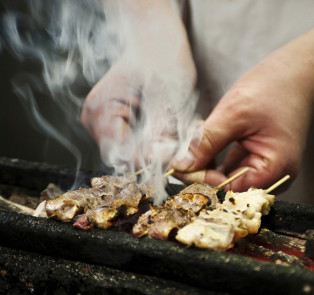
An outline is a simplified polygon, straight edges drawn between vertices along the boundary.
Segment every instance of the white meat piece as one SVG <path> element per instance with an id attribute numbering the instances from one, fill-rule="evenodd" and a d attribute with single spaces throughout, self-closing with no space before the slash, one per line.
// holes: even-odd
<path id="1" fill-rule="evenodd" d="M 230 191 L 226 193 L 225 200 L 223 203 L 226 207 L 234 211 L 234 210 L 247 211 L 248 217 L 252 211 L 252 215 L 254 211 L 249 210 L 251 209 L 260 212 L 264 215 L 268 214 L 271 206 L 273 205 L 275 197 L 274 195 L 269 195 L 263 189 L 250 188 L 247 192 L 237 193 Z"/>
<path id="2" fill-rule="evenodd" d="M 210 222 L 198 217 L 196 217 L 192 222 L 179 230 L 176 236 L 176 240 L 184 244 L 190 245 L 194 245 L 198 247 L 211 249 L 218 250 L 224 250 L 233 247 L 234 226 L 230 224 L 222 223 Z"/>
<path id="3" fill-rule="evenodd" d="M 235 240 L 239 239 L 247 235 L 249 231 L 248 230 L 246 222 L 242 217 L 242 215 L 229 211 L 224 208 L 222 204 L 218 204 L 216 209 L 211 211 L 207 211 L 203 210 L 199 215 L 199 218 L 212 222 L 225 223 L 229 224 L 233 226 L 235 231 Z"/>
<path id="4" fill-rule="evenodd" d="M 214 210 L 202 210 L 198 216 L 194 218 L 192 223 L 188 224 L 178 231 L 176 239 L 182 243 L 189 245 L 193 244 L 199 247 L 220 250 L 227 249 L 233 246 L 234 242 L 250 233 L 257 233 L 261 224 L 261 216 L 268 214 L 271 206 L 274 202 L 274 196 L 268 194 L 263 190 L 252 188 L 246 192 L 236 193 L 230 191 L 225 195 L 225 200 L 222 204 L 218 204 Z"/>

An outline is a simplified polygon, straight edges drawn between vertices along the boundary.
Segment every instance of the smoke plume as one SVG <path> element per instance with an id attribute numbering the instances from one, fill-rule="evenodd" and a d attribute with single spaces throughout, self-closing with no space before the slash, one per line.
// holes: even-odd
<path id="1" fill-rule="evenodd" d="M 117 174 L 132 172 L 142 167 L 146 167 L 142 181 L 151 181 L 159 192 L 155 202 L 159 202 L 165 197 L 163 173 L 168 169 L 174 156 L 181 158 L 187 153 L 188 147 L 195 130 L 197 121 L 194 112 L 198 96 L 192 92 L 188 81 L 189 77 L 182 75 L 180 69 L 175 68 L 173 61 L 177 59 L 182 47 L 175 26 L 165 18 L 160 17 L 153 9 L 148 11 L 148 16 L 152 21 L 155 38 L 141 35 L 137 21 L 128 16 L 128 12 L 123 8 L 122 1 L 110 1 L 56 0 L 52 1 L 28 0 L 24 8 L 8 11 L 2 21 L 4 32 L 2 46 L 6 46 L 19 59 L 31 58 L 41 61 L 42 67 L 41 77 L 35 83 L 42 83 L 54 101 L 64 112 L 68 112 L 68 120 L 78 122 L 85 97 L 78 95 L 81 83 L 91 88 L 105 75 L 117 65 L 122 65 L 130 87 L 124 98 L 123 104 L 129 107 L 131 132 L 124 134 L 120 125 L 112 126 L 106 115 L 101 122 L 101 127 L 105 129 L 109 126 L 113 131 L 112 137 L 102 133 L 99 139 L 100 152 L 105 165 L 114 168 Z M 40 117 L 36 103 L 31 90 L 32 86 L 27 87 L 16 82 L 17 91 L 24 100 L 30 100 L 26 104 L 36 118 Z M 64 136 L 55 133 L 54 127 L 48 124 L 43 117 L 39 122 L 44 131 L 59 139 L 68 149 L 73 151 L 79 163 L 81 155 Z M 100 97 L 88 108 L 102 108 L 105 114 L 111 111 L 106 99 L 112 89 L 108 86 L 105 93 L 96 93 Z M 164 32 L 165 27 L 172 41 L 160 47 L 158 35 Z M 135 111 L 130 98 L 138 98 L 139 106 Z M 179 9 L 173 1 L 173 10 L 179 14 Z"/>

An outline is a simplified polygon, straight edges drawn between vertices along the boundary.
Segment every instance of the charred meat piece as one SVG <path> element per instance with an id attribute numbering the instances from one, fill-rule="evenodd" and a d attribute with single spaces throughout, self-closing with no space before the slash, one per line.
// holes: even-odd
<path id="1" fill-rule="evenodd" d="M 179 193 L 179 194 L 192 193 L 192 194 L 195 193 L 202 194 L 210 198 L 211 195 L 215 195 L 217 193 L 218 189 L 215 187 L 210 186 L 209 184 L 203 183 L 195 183 L 188 186 Z"/>
<path id="2" fill-rule="evenodd" d="M 112 227 L 117 218 L 122 214 L 129 216 L 134 214 L 138 212 L 138 206 L 142 196 L 136 184 L 134 183 L 129 183 L 116 195 L 103 195 L 100 197 L 101 201 L 101 205 L 90 209 L 85 212 L 74 224 L 75 227 L 83 229 L 88 229 L 95 226 L 105 229 Z"/>
<path id="3" fill-rule="evenodd" d="M 92 178 L 92 188 L 83 188 L 73 191 L 68 191 L 57 198 L 52 200 L 48 200 L 46 204 L 46 210 L 48 217 L 54 218 L 63 221 L 72 221 L 77 215 L 81 216 L 75 220 L 74 226 L 83 229 L 87 229 L 96 226 L 104 228 L 107 228 L 112 226 L 116 217 L 122 213 L 127 216 L 132 215 L 138 212 L 138 206 L 141 199 L 142 195 L 136 183 L 120 178 L 122 177 L 102 176 L 104 177 Z"/>
<path id="4" fill-rule="evenodd" d="M 91 179 L 91 187 L 94 189 L 100 190 L 101 191 L 105 194 L 109 194 L 114 195 L 120 191 L 124 186 L 130 183 L 134 183 L 136 180 L 135 178 L 130 176 L 131 175 L 120 177 L 122 176 L 117 176 L 106 175 L 99 177 L 95 177 Z"/>
<path id="5" fill-rule="evenodd" d="M 91 208 L 96 207 L 101 205 L 101 199 L 99 196 L 99 192 L 89 188 L 82 188 L 75 191 L 69 191 L 63 194 L 57 198 L 49 200 L 47 200 L 46 205 L 46 210 L 48 217 L 57 219 L 61 221 L 71 221 L 76 215 L 81 213 L 85 210 Z"/>
<path id="6" fill-rule="evenodd" d="M 134 175 L 128 174 L 128 175 L 121 177 L 123 176 L 114 176 L 106 175 L 99 177 L 95 177 L 91 179 L 91 185 L 93 189 L 101 190 L 104 194 L 113 195 L 115 195 L 119 193 L 123 188 L 132 183 L 137 185 L 138 188 L 142 195 L 146 196 L 147 198 L 151 198 L 155 195 L 155 190 L 152 184 L 148 182 L 146 182 L 138 184 L 136 182 L 136 178 Z"/>
<path id="7" fill-rule="evenodd" d="M 40 201 L 52 199 L 54 199 L 56 198 L 65 192 L 61 190 L 61 188 L 56 185 L 52 183 L 49 183 L 47 187 L 42 191 L 40 197 Z"/>
<path id="8" fill-rule="evenodd" d="M 216 194 L 218 190 L 215 188 L 207 184 L 196 183 L 187 187 L 178 194 L 168 198 L 165 202 L 164 206 L 170 209 L 175 210 L 181 208 L 194 213 L 198 213 L 202 209 L 206 207 L 209 203 L 215 207 L 218 201 Z"/>
<path id="9" fill-rule="evenodd" d="M 134 236 L 140 237 L 144 235 L 148 235 L 152 237 L 164 240 L 168 239 L 169 233 L 174 229 L 178 229 L 188 223 L 194 215 L 191 211 L 180 208 L 176 210 L 172 210 L 163 206 L 158 207 L 151 207 L 151 209 L 142 215 L 140 217 L 138 221 L 134 226 L 132 232 Z"/>
<path id="10" fill-rule="evenodd" d="M 162 211 L 151 218 L 151 225 L 148 229 L 147 232 L 150 237 L 161 239 L 168 239 L 169 235 L 172 230 L 177 229 L 185 225 L 190 221 L 193 216 L 191 212 L 183 209 L 173 210 L 166 210 L 162 210 Z"/>
<path id="11" fill-rule="evenodd" d="M 170 232 L 174 229 L 179 229 L 191 221 L 192 217 L 196 215 L 199 211 L 207 206 L 209 199 L 201 194 L 188 192 L 184 193 L 180 192 L 179 194 L 168 198 L 165 203 L 157 207 L 151 207 L 151 209 L 142 215 L 140 217 L 138 221 L 134 226 L 132 231 L 134 235 L 139 237 L 144 235 L 148 235 L 160 239 L 167 239 Z"/>
<path id="12" fill-rule="evenodd" d="M 73 226 L 80 229 L 87 230 L 94 227 L 95 226 L 105 229 L 107 229 L 113 226 L 114 222 L 119 216 L 123 207 L 123 206 L 114 208 L 108 207 L 99 207 L 88 210 L 85 214 L 78 216 L 77 220 L 74 222 Z"/>
<path id="13" fill-rule="evenodd" d="M 185 194 L 180 193 L 180 194 L 174 196 L 167 199 L 165 203 L 165 207 L 174 210 L 181 208 L 191 212 L 196 213 L 198 212 L 207 205 L 209 201 L 208 198 L 201 194 L 195 193 L 183 193 Z"/>
<path id="14" fill-rule="evenodd" d="M 142 197 L 142 195 L 136 183 L 128 183 L 117 195 L 113 196 L 104 196 L 102 197 L 103 201 L 103 205 L 108 207 L 117 208 L 123 206 L 124 206 L 124 213 L 127 215 L 131 215 L 137 213 L 139 209 L 138 208 L 139 203 Z"/>
<path id="15" fill-rule="evenodd" d="M 179 195 L 188 194 L 200 194 L 206 197 L 210 200 L 210 204 L 209 204 L 211 208 L 214 208 L 219 201 L 218 200 L 217 194 L 218 190 L 216 187 L 213 187 L 208 184 L 204 183 L 195 183 L 187 187 L 179 193 Z"/>
<path id="16" fill-rule="evenodd" d="M 156 193 L 154 188 L 153 185 L 148 182 L 144 183 L 142 183 L 138 185 L 141 193 L 142 193 L 145 198 L 149 199 L 153 199 L 153 197 L 155 194 Z"/>
<path id="17" fill-rule="evenodd" d="M 152 208 L 140 216 L 137 222 L 133 227 L 132 231 L 133 235 L 137 237 L 141 237 L 148 234 L 148 229 L 151 223 L 152 223 L 151 220 L 152 217 L 157 214 L 157 209 L 156 211 L 154 207 L 150 207 Z"/>

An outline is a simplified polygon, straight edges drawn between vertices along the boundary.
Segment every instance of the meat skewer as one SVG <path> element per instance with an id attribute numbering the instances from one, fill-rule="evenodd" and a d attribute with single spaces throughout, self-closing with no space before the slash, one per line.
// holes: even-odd
<path id="1" fill-rule="evenodd" d="M 74 226 L 83 229 L 88 229 L 95 226 L 101 227 L 105 229 L 111 227 L 118 216 L 122 214 L 126 216 L 132 215 L 138 212 L 138 207 L 139 203 L 142 198 L 140 187 L 136 184 L 134 176 L 129 176 L 121 177 L 104 175 L 106 176 L 92 178 L 91 183 L 91 188 L 83 188 L 73 191 L 69 191 L 61 195 L 55 199 L 47 200 L 46 205 L 46 210 L 48 217 L 67 222 L 75 219 Z"/>
<path id="2" fill-rule="evenodd" d="M 133 235 L 140 237 L 146 235 L 156 238 L 165 240 L 168 239 L 170 233 L 174 230 L 182 227 L 191 221 L 191 220 L 198 212 L 209 204 L 216 204 L 218 200 L 216 195 L 217 189 L 206 184 L 193 184 L 182 191 L 178 194 L 167 199 L 164 203 L 159 206 L 151 206 L 147 212 L 140 216 L 137 222 L 134 226 L 132 230 Z"/>
<path id="3" fill-rule="evenodd" d="M 191 220 L 198 212 L 206 207 L 214 209 L 218 203 L 217 192 L 232 181 L 247 172 L 249 168 L 245 168 L 235 175 L 225 181 L 215 188 L 205 183 L 195 183 L 182 190 L 179 194 L 173 196 L 167 199 L 164 204 L 157 207 L 153 207 L 139 218 L 138 222 L 134 226 L 132 232 L 135 236 L 140 237 L 147 235 L 161 239 L 167 239 L 171 231 L 175 229 L 179 229 L 190 222 Z M 175 171 L 172 169 L 165 174 L 169 175 Z"/>
<path id="4" fill-rule="evenodd" d="M 141 217 L 133 228 L 133 234 L 139 237 L 145 235 L 161 239 L 167 239 L 171 231 L 175 229 L 179 229 L 183 226 L 190 222 L 193 217 L 202 209 L 206 207 L 213 209 L 216 205 L 218 203 L 217 192 L 233 180 L 247 172 L 249 168 L 246 168 L 241 171 L 221 184 L 217 188 L 204 183 L 194 183 L 183 190 L 178 194 L 167 199 L 165 203 L 158 207 L 153 207 Z M 203 204 L 197 210 L 193 210 L 195 204 L 200 202 Z M 167 174 L 173 173 L 174 169 L 170 169 Z M 184 200 L 185 206 L 182 207 L 182 200 Z M 172 205 L 169 207 L 170 202 Z"/>
<path id="5" fill-rule="evenodd" d="M 193 244 L 200 247 L 221 250 L 231 248 L 236 240 L 245 236 L 250 233 L 256 233 L 260 226 L 262 214 L 267 215 L 274 200 L 274 196 L 268 193 L 286 181 L 286 177 L 265 190 L 252 188 L 243 193 L 227 192 L 224 203 L 220 203 L 216 193 L 232 181 L 247 172 L 249 168 L 245 168 L 216 187 L 203 183 L 196 183 L 189 186 L 176 195 L 169 198 L 160 206 L 150 206 L 149 210 L 140 216 L 137 222 L 133 227 L 132 232 L 136 237 L 147 235 L 160 239 L 167 239 L 172 236 L 182 243 L 189 245 Z M 131 216 L 139 212 L 139 205 L 144 195 L 150 195 L 153 190 L 145 185 L 136 183 L 136 175 L 123 176 L 125 177 L 109 176 L 96 177 L 91 180 L 91 188 L 81 188 L 75 191 L 66 192 L 57 198 L 46 202 L 46 210 L 48 217 L 56 218 L 62 221 L 74 221 L 74 226 L 85 230 L 95 226 L 106 229 L 117 224 L 117 219 L 121 216 Z M 166 177 L 175 171 L 171 169 L 163 175 Z M 147 167 L 135 172 L 141 174 Z"/>
<path id="6" fill-rule="evenodd" d="M 261 216 L 269 214 L 270 208 L 274 202 L 275 196 L 267 194 L 271 191 L 290 178 L 286 176 L 266 190 L 251 188 L 246 192 L 240 193 L 235 193 L 231 191 L 226 193 L 225 200 L 222 204 L 218 204 L 214 210 L 202 210 L 199 215 L 193 218 L 192 222 L 188 224 L 179 230 L 176 239 L 183 244 L 191 245 L 193 244 L 199 247 L 218 250 L 224 250 L 232 247 L 235 241 L 249 234 L 257 233 L 261 224 Z"/>

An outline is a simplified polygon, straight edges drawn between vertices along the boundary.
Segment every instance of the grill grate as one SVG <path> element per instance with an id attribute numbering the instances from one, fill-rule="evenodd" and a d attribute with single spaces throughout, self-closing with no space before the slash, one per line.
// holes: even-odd
<path id="1" fill-rule="evenodd" d="M 314 293 L 314 274 L 312 270 L 313 240 L 308 230 L 314 229 L 314 207 L 306 205 L 290 203 L 282 201 L 276 201 L 269 215 L 263 218 L 262 229 L 259 234 L 242 239 L 233 250 L 226 252 L 219 252 L 184 246 L 170 241 L 161 241 L 146 237 L 139 239 L 125 232 L 120 232 L 114 229 L 107 230 L 95 229 L 84 231 L 73 228 L 71 224 L 28 216 L 13 212 L 0 210 L 0 223 L 1 267 L 0 278 L 6 283 L 10 284 L 3 274 L 9 270 L 5 266 L 10 257 L 5 253 L 18 250 L 19 256 L 23 255 L 23 251 L 32 252 L 29 259 L 41 259 L 45 257 L 65 259 L 56 261 L 66 264 L 69 260 L 90 265 L 113 268 L 124 273 L 132 273 L 162 280 L 171 280 L 179 290 L 183 285 L 189 286 L 196 293 L 205 290 L 223 294 L 264 294 L 268 291 L 272 294 L 309 294 Z M 43 189 L 48 183 L 53 182 L 70 186 L 74 179 L 74 171 L 50 167 L 45 165 L 2 159 L 0 166 L 1 186 L 22 187 L 37 192 Z M 40 266 L 48 281 L 52 278 L 54 272 L 49 270 L 49 266 Z M 91 174 L 82 172 L 80 176 L 88 182 Z M 34 286 L 39 282 L 37 277 L 29 278 Z"/>

